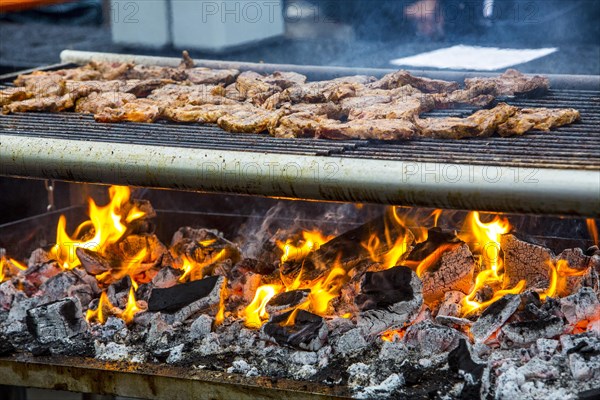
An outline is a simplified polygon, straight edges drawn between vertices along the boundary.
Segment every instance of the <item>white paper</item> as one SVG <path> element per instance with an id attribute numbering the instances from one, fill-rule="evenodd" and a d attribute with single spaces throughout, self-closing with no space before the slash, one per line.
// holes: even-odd
<path id="1" fill-rule="evenodd" d="M 413 56 L 391 60 L 391 64 L 400 66 L 421 67 L 428 67 L 444 69 L 461 69 L 481 71 L 492 71 L 506 68 L 534 60 L 556 52 L 558 48 L 522 49 L 515 49 L 458 45 L 423 53 Z"/>

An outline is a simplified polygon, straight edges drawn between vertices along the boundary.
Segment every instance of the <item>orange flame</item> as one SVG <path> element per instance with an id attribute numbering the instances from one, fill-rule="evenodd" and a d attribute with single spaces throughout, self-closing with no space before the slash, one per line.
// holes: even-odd
<path id="1" fill-rule="evenodd" d="M 395 207 L 390 207 L 388 213 L 392 217 L 384 219 L 384 238 L 380 239 L 375 233 L 371 234 L 369 238 L 359 244 L 368 251 L 371 261 L 382 264 L 384 269 L 389 269 L 395 267 L 404 254 L 408 251 L 410 235 L 409 237 L 409 231 L 406 227 L 405 220 L 399 215 Z M 391 230 L 389 226 L 388 219 L 389 219 L 406 233 L 397 237 L 394 242 Z"/>
<path id="2" fill-rule="evenodd" d="M 569 275 L 570 276 L 581 276 L 586 274 L 587 270 L 578 270 L 570 267 L 567 260 L 559 259 L 556 264 L 550 260 L 547 262 L 550 269 L 550 278 L 549 287 L 544 292 L 540 294 L 540 298 L 544 300 L 549 297 L 554 297 L 556 296 L 561 297 L 568 294 L 566 288 Z"/>
<path id="3" fill-rule="evenodd" d="M 64 269 L 71 269 L 79 266 L 80 262 L 75 253 L 76 247 L 84 247 L 102 253 L 107 246 L 118 241 L 126 232 L 127 226 L 123 223 L 129 223 L 144 216 L 144 212 L 133 206 L 126 212 L 122 209 L 129 202 L 130 192 L 129 187 L 111 186 L 109 190 L 110 200 L 106 206 L 98 206 L 90 197 L 88 213 L 90 220 L 83 223 L 77 228 L 71 237 L 66 231 L 66 217 L 61 215 L 57 228 L 56 244 L 51 250 L 52 257 L 57 260 Z M 94 236 L 86 241 L 81 238 L 82 232 L 90 228 Z"/>
<path id="4" fill-rule="evenodd" d="M 86 319 L 89 323 L 95 320 L 101 324 L 103 324 L 106 322 L 107 316 L 106 314 L 111 313 L 114 307 L 110 302 L 106 293 L 103 291 L 100 297 L 96 310 L 88 309 L 86 313 Z"/>
<path id="5" fill-rule="evenodd" d="M 500 255 L 500 241 L 501 235 L 510 232 L 511 226 L 508 219 L 496 215 L 492 221 L 487 223 L 482 222 L 480 218 L 479 212 L 470 212 L 465 221 L 463 229 L 466 233 L 459 234 L 459 238 L 467 243 L 474 253 L 481 255 L 481 264 L 482 270 L 477 276 L 473 287 L 470 293 L 462 300 L 462 312 L 465 317 L 479 310 L 484 309 L 508 293 L 518 294 L 525 288 L 526 282 L 521 280 L 514 288 L 496 291 L 491 299 L 483 302 L 479 302 L 475 300 L 476 293 L 486 286 L 494 287 L 501 283 L 503 278 L 503 261 Z"/>
<path id="6" fill-rule="evenodd" d="M 587 227 L 591 238 L 592 238 L 593 242 L 595 245 L 599 245 L 599 238 L 598 229 L 595 220 L 591 218 L 587 218 L 586 221 Z"/>
<path id="7" fill-rule="evenodd" d="M 318 249 L 322 245 L 334 238 L 336 236 L 328 236 L 317 230 L 310 231 L 302 231 L 302 239 L 299 244 L 295 244 L 292 239 L 287 239 L 285 243 L 280 241 L 276 241 L 276 244 L 283 252 L 281 259 L 282 264 L 289 261 L 299 261 L 305 258 L 310 253 Z"/>
<path id="8" fill-rule="evenodd" d="M 126 324 L 130 324 L 133 320 L 135 315 L 143 310 L 138 306 L 135 296 L 134 290 L 134 286 L 132 285 L 129 290 L 128 301 L 125 310 L 120 314 L 120 318 L 124 320 Z"/>
<path id="9" fill-rule="evenodd" d="M 223 249 L 213 256 L 208 256 L 204 261 L 200 262 L 196 262 L 190 259 L 185 255 L 182 256 L 183 261 L 183 265 L 181 269 L 185 272 L 179 277 L 179 282 L 184 282 L 189 279 L 194 280 L 198 280 L 203 278 L 203 269 L 208 266 L 212 265 L 222 260 L 226 257 L 227 253 L 225 249 Z M 215 241 L 213 240 L 211 243 Z"/>
<path id="10" fill-rule="evenodd" d="M 258 288 L 252 301 L 244 310 L 243 313 L 245 317 L 245 326 L 247 327 L 256 329 L 261 327 L 264 322 L 268 317 L 268 313 L 266 311 L 266 306 L 269 301 L 282 290 L 283 286 L 274 284 L 263 285 Z"/>
<path id="11" fill-rule="evenodd" d="M 3 255 L 0 259 L 0 283 L 5 281 L 10 275 L 11 267 L 14 267 L 22 271 L 27 270 L 27 266 L 12 258 L 7 258 Z"/>

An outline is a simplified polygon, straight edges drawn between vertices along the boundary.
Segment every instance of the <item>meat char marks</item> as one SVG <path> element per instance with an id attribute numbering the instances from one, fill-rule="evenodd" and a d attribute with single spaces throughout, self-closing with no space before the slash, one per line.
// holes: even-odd
<path id="1" fill-rule="evenodd" d="M 466 78 L 464 88 L 455 82 L 419 77 L 403 70 L 390 73 L 379 78 L 368 76 L 350 76 L 311 82 L 302 74 L 286 71 L 263 74 L 256 72 L 198 67 L 185 51 L 181 64 L 176 67 L 137 65 L 133 63 L 93 62 L 77 68 L 33 73 L 19 76 L 14 83 L 16 87 L 0 90 L 0 105 L 4 113 L 39 111 L 53 112 L 70 111 L 93 114 L 97 122 L 152 122 L 163 120 L 179 123 L 215 124 L 227 131 L 235 133 L 268 133 L 275 137 L 290 138 L 299 137 L 332 139 L 401 140 L 423 137 L 454 139 L 474 137 L 521 135 L 530 130 L 548 130 L 577 121 L 580 117 L 579 111 L 571 109 L 519 108 L 497 101 L 504 97 L 541 95 L 549 90 L 548 78 L 538 76 L 527 76 L 515 70 L 509 70 L 496 77 Z M 467 117 L 427 117 L 422 114 L 435 110 L 466 106 L 479 109 Z"/>

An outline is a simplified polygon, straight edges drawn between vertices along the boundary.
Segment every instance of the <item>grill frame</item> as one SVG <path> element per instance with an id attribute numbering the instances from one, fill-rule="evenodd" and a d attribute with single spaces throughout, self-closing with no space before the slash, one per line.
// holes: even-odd
<path id="1" fill-rule="evenodd" d="M 91 117 L 74 114 L 25 114 L 0 117 L 2 144 L 0 151 L 0 175 L 141 186 L 333 201 L 348 201 L 490 211 L 600 216 L 600 163 L 592 148 L 600 148 L 600 77 L 550 76 L 552 86 L 557 88 L 543 99 L 511 99 L 508 103 L 520 106 L 538 106 L 573 107 L 581 110 L 583 122 L 548 133 L 529 133 L 523 137 L 466 139 L 456 141 L 423 138 L 406 142 L 340 141 L 271 138 L 265 135 L 228 134 L 217 127 L 173 124 L 96 124 Z M 253 69 L 265 72 L 276 70 L 294 70 L 307 74 L 311 80 L 363 73 L 380 76 L 390 71 L 381 70 L 236 63 L 200 60 L 197 65 L 226 68 Z M 172 58 L 130 56 L 66 51 L 61 55 L 67 66 L 94 60 L 131 61 L 161 65 L 176 65 L 180 60 Z M 429 77 L 460 80 L 476 74 L 416 72 Z M 466 115 L 472 112 L 472 108 L 433 111 L 432 116 Z"/>

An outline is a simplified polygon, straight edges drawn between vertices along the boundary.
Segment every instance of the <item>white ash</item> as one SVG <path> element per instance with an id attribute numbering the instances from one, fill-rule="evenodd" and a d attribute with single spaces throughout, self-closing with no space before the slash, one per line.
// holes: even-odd
<path id="1" fill-rule="evenodd" d="M 362 350 L 368 346 L 367 342 L 363 336 L 361 330 L 357 328 L 355 328 L 346 332 L 340 336 L 336 338 L 333 342 L 333 347 L 336 352 L 342 355 L 346 355 L 358 352 Z"/>
<path id="2" fill-rule="evenodd" d="M 318 353 L 314 352 L 302 351 L 295 351 L 290 356 L 290 361 L 296 364 L 303 365 L 314 365 L 318 363 L 319 359 Z"/>
<path id="3" fill-rule="evenodd" d="M 365 387 L 355 393 L 354 397 L 358 399 L 378 399 L 389 396 L 394 393 L 397 389 L 404 385 L 405 381 L 403 376 L 395 373 L 387 377 L 384 381 L 379 384 Z"/>
<path id="4" fill-rule="evenodd" d="M 300 380 L 308 380 L 312 377 L 317 374 L 318 371 L 314 366 L 306 364 L 307 365 L 302 365 L 302 367 L 294 374 L 294 378 Z"/>
<path id="5" fill-rule="evenodd" d="M 105 344 L 97 341 L 95 345 L 96 353 L 96 358 L 103 361 L 125 361 L 130 360 L 129 348 L 125 345 L 112 342 Z"/>
<path id="6" fill-rule="evenodd" d="M 170 349 L 170 350 L 168 358 L 166 359 L 166 363 L 169 364 L 173 364 L 177 363 L 182 360 L 183 356 L 184 344 L 180 344 Z"/>
<path id="7" fill-rule="evenodd" d="M 413 349 L 424 355 L 435 355 L 453 350 L 457 346 L 460 339 L 468 340 L 466 336 L 452 328 L 435 324 L 429 321 L 425 321 L 420 323 L 412 325 L 408 328 L 402 340 L 409 349 Z"/>
<path id="8" fill-rule="evenodd" d="M 70 338 L 87 330 L 88 325 L 84 319 L 81 307 L 78 299 L 74 297 L 68 297 L 61 300 L 31 308 L 27 312 L 26 323 L 29 331 L 42 343 L 49 343 L 66 338 Z"/>
<path id="9" fill-rule="evenodd" d="M 559 336 L 563 332 L 564 324 L 562 318 L 556 317 L 552 317 L 544 319 L 540 319 L 533 321 L 518 322 L 505 324 L 500 330 L 498 337 L 503 344 L 524 346 L 528 344 L 533 343 L 539 338 L 551 338 Z"/>
<path id="10" fill-rule="evenodd" d="M 400 342 L 389 342 L 385 341 L 382 345 L 380 351 L 378 355 L 378 359 L 382 361 L 391 361 L 396 362 L 407 359 L 409 351 L 404 343 Z"/>
<path id="11" fill-rule="evenodd" d="M 583 287 L 578 292 L 563 298 L 560 300 L 561 310 L 567 320 L 571 324 L 575 324 L 581 320 L 594 319 L 600 315 L 600 303 L 597 296 L 591 288 Z"/>
<path id="12" fill-rule="evenodd" d="M 347 368 L 347 372 L 349 376 L 348 381 L 348 386 L 353 390 L 358 390 L 371 384 L 371 377 L 370 368 L 367 364 L 360 362 L 351 365 Z"/>
<path id="13" fill-rule="evenodd" d="M 198 339 L 202 339 L 211 332 L 214 319 L 210 315 L 203 314 L 196 318 L 190 327 L 189 337 L 192 341 Z"/>
<path id="14" fill-rule="evenodd" d="M 560 343 L 558 340 L 541 338 L 536 341 L 536 348 L 538 357 L 545 360 L 549 360 L 556 352 Z"/>

